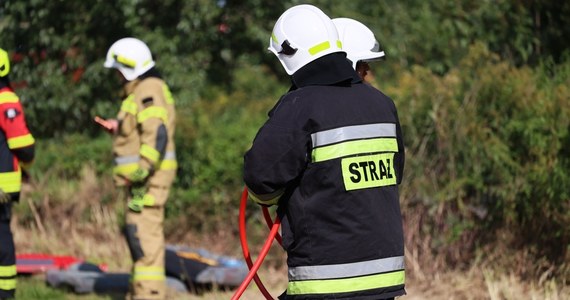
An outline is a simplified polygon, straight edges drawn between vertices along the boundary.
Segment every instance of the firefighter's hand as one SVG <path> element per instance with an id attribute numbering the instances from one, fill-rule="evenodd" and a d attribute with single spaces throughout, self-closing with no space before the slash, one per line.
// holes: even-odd
<path id="1" fill-rule="evenodd" d="M 253 201 L 262 206 L 268 207 L 279 204 L 279 200 L 283 194 L 283 190 L 279 190 L 269 194 L 260 195 L 256 194 L 253 192 L 248 188 L 248 198 Z"/>
<path id="2" fill-rule="evenodd" d="M 144 202 L 146 191 L 147 190 L 145 185 L 140 183 L 137 183 L 130 187 L 131 195 L 131 199 L 128 203 L 127 205 L 129 209 L 133 211 L 138 213 L 142 212 L 145 203 Z"/>
<path id="3" fill-rule="evenodd" d="M 22 182 L 27 183 L 29 183 L 31 178 L 29 169 L 30 170 L 33 163 L 33 161 L 27 162 L 25 162 L 19 161 L 19 165 L 21 169 L 22 177 Z"/>
<path id="4" fill-rule="evenodd" d="M 138 169 L 131 173 L 127 175 L 127 180 L 133 184 L 136 183 L 140 183 L 145 181 L 149 175 L 149 171 L 145 169 L 139 168 Z"/>
<path id="5" fill-rule="evenodd" d="M 103 119 L 98 116 L 95 116 L 94 121 L 101 126 L 107 131 L 110 133 L 115 134 L 118 132 L 118 124 L 119 124 L 118 120 L 114 119 L 106 119 L 108 120 Z"/>
<path id="6" fill-rule="evenodd" d="M 22 178 L 22 182 L 25 183 L 29 183 L 30 181 L 30 176 L 29 172 L 25 169 L 22 168 L 21 172 Z"/>
<path id="7" fill-rule="evenodd" d="M 142 210 L 144 206 L 144 202 L 142 197 L 133 197 L 128 203 L 128 207 L 131 211 L 139 213 L 143 211 Z"/>
<path id="8" fill-rule="evenodd" d="M 9 194 L 5 193 L 4 192 L 4 191 L 0 189 L 0 204 L 5 204 L 10 202 L 11 200 L 11 196 Z"/>

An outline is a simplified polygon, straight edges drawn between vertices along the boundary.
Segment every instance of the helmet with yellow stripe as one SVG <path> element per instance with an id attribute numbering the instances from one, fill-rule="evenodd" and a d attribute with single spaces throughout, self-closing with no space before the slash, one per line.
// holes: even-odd
<path id="1" fill-rule="evenodd" d="M 288 74 L 291 75 L 302 67 L 315 60 L 328 54 L 342 51 L 342 46 L 335 26 L 329 17 L 317 7 L 305 4 L 291 7 L 282 14 L 275 24 L 270 38 L 268 50 L 275 54 Z"/>
<path id="2" fill-rule="evenodd" d="M 113 68 L 118 69 L 127 80 L 131 81 L 135 79 L 156 65 L 152 57 L 151 51 L 145 43 L 138 39 L 130 37 L 126 38 L 123 38 L 115 42 L 109 49 L 106 56 L 106 60 L 104 64 L 105 68 Z"/>
<path id="3" fill-rule="evenodd" d="M 9 74 L 10 70 L 10 65 L 9 58 L 8 54 L 4 49 L 0 48 L 0 77 L 5 77 Z"/>

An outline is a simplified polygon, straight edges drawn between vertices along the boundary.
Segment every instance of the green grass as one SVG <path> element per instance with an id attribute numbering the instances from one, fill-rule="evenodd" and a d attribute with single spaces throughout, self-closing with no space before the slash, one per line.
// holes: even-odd
<path id="1" fill-rule="evenodd" d="M 18 277 L 18 284 L 16 294 L 16 299 L 21 300 L 36 300 L 40 299 L 45 300 L 97 300 L 106 300 L 123 299 L 124 297 L 99 296 L 94 294 L 78 295 L 64 289 L 58 289 L 48 286 L 43 276 L 34 276 L 30 277 Z"/>

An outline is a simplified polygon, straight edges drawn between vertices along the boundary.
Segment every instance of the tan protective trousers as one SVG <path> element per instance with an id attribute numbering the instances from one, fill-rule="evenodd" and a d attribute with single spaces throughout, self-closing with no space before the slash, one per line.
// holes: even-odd
<path id="1" fill-rule="evenodd" d="M 151 194 L 155 199 L 155 206 L 145 206 L 140 213 L 134 212 L 127 208 L 126 211 L 126 230 L 125 234 L 133 260 L 133 266 L 131 274 L 130 289 L 127 299 L 134 300 L 164 300 L 166 296 L 165 266 L 165 244 L 163 228 L 164 216 L 164 205 L 168 197 L 169 191 L 169 187 L 149 187 L 147 194 Z"/>

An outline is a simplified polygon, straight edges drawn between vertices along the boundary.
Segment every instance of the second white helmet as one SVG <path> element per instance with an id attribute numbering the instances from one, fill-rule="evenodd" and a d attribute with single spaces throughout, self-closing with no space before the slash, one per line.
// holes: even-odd
<path id="1" fill-rule="evenodd" d="M 343 45 L 343 50 L 347 53 L 347 57 L 353 64 L 353 68 L 356 68 L 357 61 L 370 61 L 382 58 L 386 55 L 383 50 L 382 50 L 372 31 L 367 26 L 356 20 L 348 18 L 334 18 L 332 21 L 336 27 L 341 41 Z"/>
<path id="2" fill-rule="evenodd" d="M 116 68 L 122 73 L 126 80 L 132 81 L 156 65 L 152 57 L 151 51 L 145 43 L 138 39 L 130 37 L 126 38 L 123 38 L 115 42 L 109 49 L 106 56 L 106 60 L 104 64 L 105 68 Z"/>
<path id="3" fill-rule="evenodd" d="M 323 12 L 315 6 L 305 4 L 292 7 L 285 11 L 276 22 L 270 40 L 268 49 L 277 56 L 286 71 L 290 76 L 302 67 L 315 60 L 328 54 L 342 51 L 342 46 L 335 26 L 330 18 Z"/>

